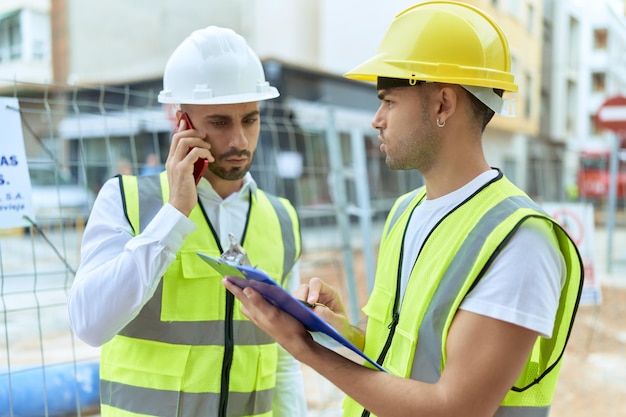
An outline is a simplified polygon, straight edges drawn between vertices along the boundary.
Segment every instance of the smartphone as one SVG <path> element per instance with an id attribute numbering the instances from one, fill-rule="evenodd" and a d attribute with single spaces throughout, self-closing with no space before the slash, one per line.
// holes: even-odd
<path id="1" fill-rule="evenodd" d="M 194 166 L 194 172 L 193 172 L 195 183 L 197 186 L 208 166 L 208 160 L 205 158 L 200 158 L 195 161 Z M 192 129 L 194 128 L 187 114 L 183 112 L 181 118 L 181 119 L 185 120 L 188 129 Z M 176 127 L 175 134 L 177 131 L 178 127 Z M 188 150 L 191 151 L 191 148 Z M 179 122 L 180 124 L 180 119 Z"/>

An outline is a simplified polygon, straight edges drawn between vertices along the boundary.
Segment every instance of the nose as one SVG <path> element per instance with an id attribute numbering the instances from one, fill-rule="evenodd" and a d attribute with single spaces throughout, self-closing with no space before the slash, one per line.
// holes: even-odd
<path id="1" fill-rule="evenodd" d="M 378 130 L 382 130 L 385 128 L 384 125 L 384 120 L 381 113 L 381 108 L 379 108 L 375 114 L 372 120 L 371 124 L 374 129 Z"/>
<path id="2" fill-rule="evenodd" d="M 237 124 L 233 129 L 231 139 L 229 144 L 231 148 L 239 149 L 246 148 L 248 145 L 249 141 L 246 135 L 246 132 L 244 128 L 241 124 Z"/>

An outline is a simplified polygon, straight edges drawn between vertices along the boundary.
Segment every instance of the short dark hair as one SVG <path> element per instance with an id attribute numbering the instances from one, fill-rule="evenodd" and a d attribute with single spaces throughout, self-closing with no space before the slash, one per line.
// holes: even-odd
<path id="1" fill-rule="evenodd" d="M 413 86 L 425 83 L 425 81 L 419 80 L 413 80 L 397 78 L 383 77 L 377 77 L 377 90 L 381 90 L 386 89 L 408 87 Z"/>
<path id="2" fill-rule="evenodd" d="M 481 131 L 484 131 L 487 125 L 491 120 L 496 113 L 486 105 L 470 92 L 464 89 L 470 99 L 471 108 L 474 116 L 480 120 L 482 120 L 481 127 Z M 492 89 L 496 94 L 501 97 L 503 96 L 504 90 L 500 89 Z"/>

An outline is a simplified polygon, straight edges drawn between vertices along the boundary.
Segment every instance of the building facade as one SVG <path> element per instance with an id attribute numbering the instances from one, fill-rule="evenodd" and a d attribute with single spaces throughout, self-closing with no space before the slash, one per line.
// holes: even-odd
<path id="1" fill-rule="evenodd" d="M 373 54 L 394 15 L 416 1 L 398 0 L 388 4 L 375 0 L 263 0 L 224 0 L 207 2 L 151 0 L 128 1 L 66 0 L 4 0 L 0 6 L 0 94 L 47 95 L 54 110 L 53 130 L 33 120 L 33 129 L 42 142 L 57 135 L 63 144 L 55 151 L 64 158 L 76 158 L 78 151 L 87 152 L 86 158 L 107 158 L 101 164 L 108 164 L 129 151 L 103 135 L 103 128 L 117 127 L 113 132 L 120 137 L 132 135 L 146 147 L 132 161 L 139 165 L 146 154 L 166 149 L 171 127 L 167 111 L 154 100 L 161 86 L 161 74 L 170 53 L 192 30 L 213 24 L 230 27 L 242 34 L 259 54 L 272 81 L 278 84 L 285 104 L 306 102 L 337 107 L 359 117 L 347 119 L 366 130 L 377 105 L 374 92 L 366 99 L 370 85 L 341 79 L 341 75 Z M 520 92 L 505 97 L 514 100 L 515 118 L 496 116 L 485 132 L 484 143 L 489 164 L 500 167 L 515 183 L 538 199 L 559 199 L 575 168 L 569 150 L 594 133 L 591 115 L 605 93 L 624 89 L 624 14 L 586 1 L 536 0 L 468 0 L 496 19 L 509 39 L 512 56 L 512 67 Z M 104 116 L 96 107 L 76 110 L 78 101 L 109 99 L 105 89 L 132 90 L 126 101 L 148 106 L 128 121 L 112 110 Z M 311 121 L 307 105 L 294 108 L 294 117 Z M 152 123 L 157 132 L 143 137 L 145 121 Z"/>
<path id="2" fill-rule="evenodd" d="M 575 1 L 546 0 L 545 17 L 546 38 L 544 42 L 544 68 L 542 82 L 542 106 L 541 137 L 547 142 L 553 144 L 562 162 L 563 189 L 577 185 L 577 177 L 581 167 L 581 156 L 586 150 L 605 151 L 610 148 L 606 134 L 598 128 L 595 116 L 601 105 L 607 98 L 617 95 L 626 95 L 626 21 L 624 3 L 617 0 L 607 0 L 592 2 L 581 0 Z"/>

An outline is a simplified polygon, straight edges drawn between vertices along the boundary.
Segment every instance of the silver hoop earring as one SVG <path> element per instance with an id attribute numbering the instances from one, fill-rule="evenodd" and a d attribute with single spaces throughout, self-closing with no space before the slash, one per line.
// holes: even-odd
<path id="1" fill-rule="evenodd" d="M 436 123 L 439 128 L 443 128 L 445 125 L 445 121 L 443 122 L 442 123 L 438 117 Z"/>

